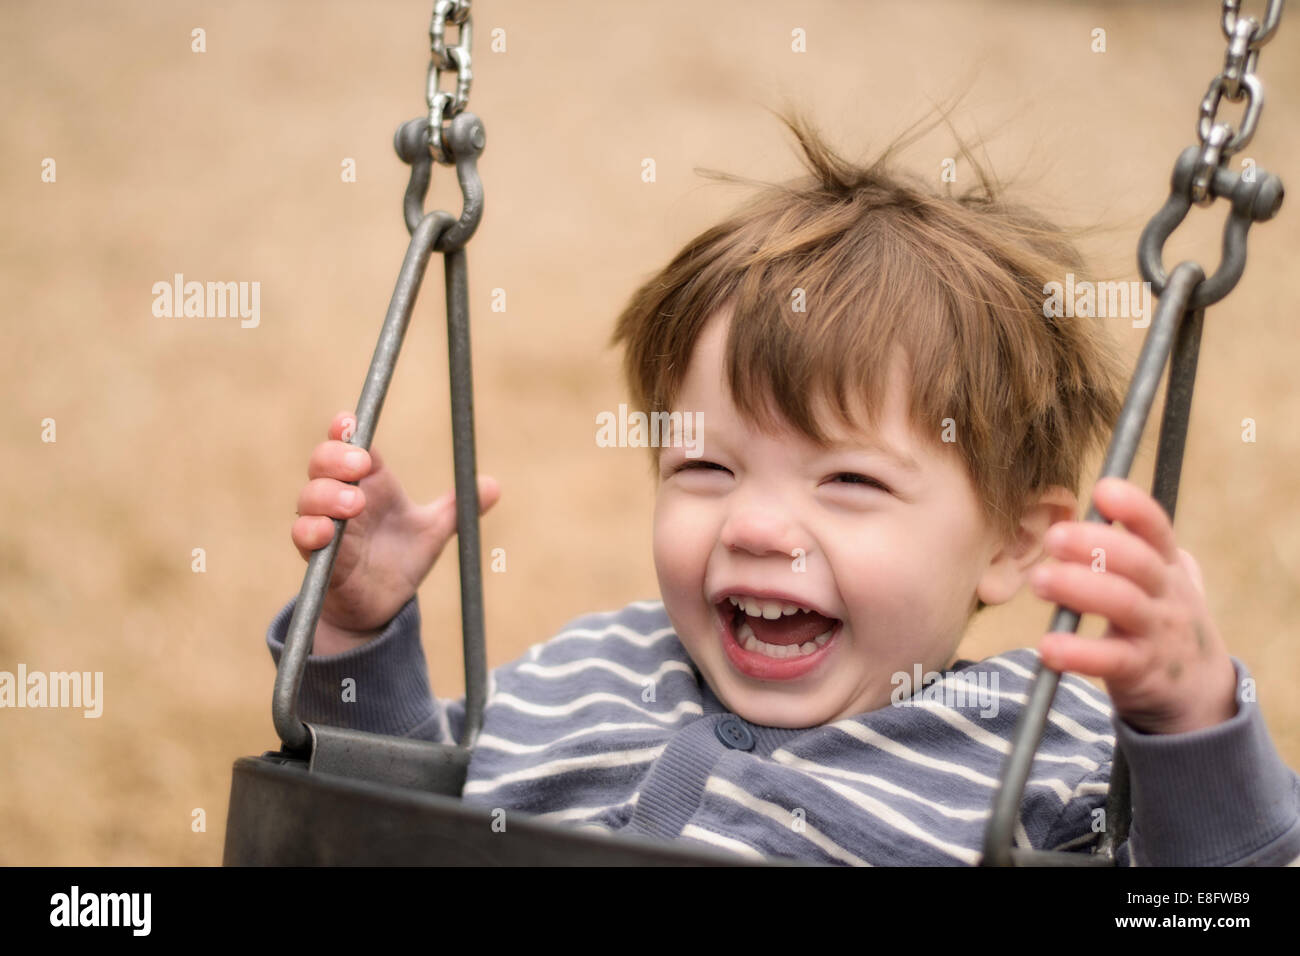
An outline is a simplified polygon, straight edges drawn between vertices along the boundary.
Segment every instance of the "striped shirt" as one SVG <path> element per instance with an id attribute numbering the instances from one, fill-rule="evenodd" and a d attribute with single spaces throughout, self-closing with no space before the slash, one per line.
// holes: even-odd
<path id="1" fill-rule="evenodd" d="M 876 710 L 810 728 L 773 728 L 745 722 L 718 701 L 675 633 L 661 601 L 642 601 L 615 611 L 584 614 L 516 660 L 491 671 L 482 730 L 473 748 L 462 798 L 466 804 L 524 812 L 545 821 L 704 845 L 754 858 L 777 857 L 840 865 L 969 865 L 978 863 L 993 797 L 1038 657 L 1033 649 L 1018 649 L 977 662 L 962 661 L 914 696 Z M 1101 835 L 1112 754 L 1117 737 L 1129 762 L 1134 809 L 1130 837 L 1116 852 L 1121 865 L 1275 865 L 1300 862 L 1300 779 L 1276 754 L 1241 661 L 1232 658 L 1238 672 L 1238 714 L 1220 725 L 1178 735 L 1146 735 L 1115 716 L 1105 693 L 1074 675 L 1062 677 L 1013 828 L 1016 846 L 1089 853 Z M 437 699 L 431 694 L 421 642 L 418 600 L 412 597 L 379 637 L 344 654 L 308 657 L 298 711 L 304 721 L 447 743 L 457 742 L 465 716 L 465 699 Z M 266 640 L 277 664 L 295 602 L 289 602 L 272 621 Z M 343 700 L 346 678 L 354 680 L 355 700 Z"/>

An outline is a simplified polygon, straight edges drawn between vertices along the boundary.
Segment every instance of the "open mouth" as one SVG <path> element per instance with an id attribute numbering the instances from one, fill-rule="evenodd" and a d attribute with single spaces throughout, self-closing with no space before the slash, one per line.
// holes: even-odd
<path id="1" fill-rule="evenodd" d="M 721 601 L 714 607 L 721 623 L 725 651 L 736 667 L 748 675 L 765 679 L 789 679 L 807 673 L 824 657 L 842 628 L 842 621 L 807 609 L 735 595 Z"/>
<path id="2" fill-rule="evenodd" d="M 748 612 L 740 603 L 741 599 L 733 597 L 725 600 L 719 605 L 719 610 L 726 618 L 732 635 L 740 646 L 747 650 L 777 659 L 808 656 L 827 644 L 839 623 L 838 619 L 828 618 L 816 612 L 803 610 L 786 605 L 779 617 L 773 618 L 763 614 L 755 615 Z M 749 606 L 752 611 L 756 603 L 751 600 Z"/>

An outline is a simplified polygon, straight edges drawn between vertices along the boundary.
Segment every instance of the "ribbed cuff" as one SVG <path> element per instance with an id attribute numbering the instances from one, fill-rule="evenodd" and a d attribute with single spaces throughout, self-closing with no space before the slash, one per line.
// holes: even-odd
<path id="1" fill-rule="evenodd" d="M 1132 852 L 1139 866 L 1214 866 L 1234 864 L 1274 865 L 1288 862 L 1299 853 L 1300 819 L 1297 808 L 1297 778 L 1276 752 L 1257 702 L 1243 698 L 1243 688 L 1250 675 L 1243 663 L 1232 657 L 1237 673 L 1237 714 L 1221 724 L 1181 734 L 1143 734 L 1115 715 L 1116 742 L 1123 750 L 1130 767 L 1133 809 Z"/>
<path id="2" fill-rule="evenodd" d="M 308 655 L 299 697 L 299 715 L 302 721 L 399 736 L 435 716 L 437 706 L 431 693 L 420 635 L 420 617 L 417 598 L 412 597 L 377 637 L 359 647 L 335 655 Z M 296 601 L 296 595 L 272 620 L 265 640 L 278 667 Z M 355 682 L 347 696 L 354 699 L 345 700 L 345 678 Z"/>

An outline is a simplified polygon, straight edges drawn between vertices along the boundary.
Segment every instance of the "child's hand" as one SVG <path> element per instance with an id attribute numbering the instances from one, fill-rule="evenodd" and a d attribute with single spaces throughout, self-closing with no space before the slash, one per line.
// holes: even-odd
<path id="1" fill-rule="evenodd" d="M 1102 517 L 1123 523 L 1124 528 L 1093 522 L 1058 522 L 1046 535 L 1047 553 L 1063 562 L 1037 567 L 1031 575 L 1031 586 L 1038 596 L 1081 613 L 1095 613 L 1108 619 L 1109 627 L 1102 639 L 1055 633 L 1046 634 L 1038 646 L 1044 665 L 1058 671 L 1073 671 L 1104 679 L 1118 714 L 1133 727 L 1148 733 L 1180 733 L 1215 725 L 1236 715 L 1236 671 L 1206 605 L 1200 569 L 1190 554 L 1178 548 L 1168 516 L 1151 495 L 1127 480 L 1106 477 L 1097 483 L 1093 499 Z"/>
<path id="2" fill-rule="evenodd" d="M 346 637 L 373 637 L 412 597 L 456 529 L 455 493 L 449 493 L 426 505 L 414 505 L 373 447 L 369 453 L 346 442 L 356 427 L 352 412 L 339 412 L 329 428 L 329 439 L 315 447 L 308 466 L 309 481 L 301 491 L 291 537 L 303 559 L 328 544 L 335 533 L 332 518 L 348 518 L 324 601 L 314 647 L 316 653 L 334 653 L 349 646 L 337 639 L 340 631 Z M 479 476 L 480 513 L 487 511 L 500 497 L 500 489 L 492 477 Z M 347 483 L 360 478 L 359 488 Z"/>

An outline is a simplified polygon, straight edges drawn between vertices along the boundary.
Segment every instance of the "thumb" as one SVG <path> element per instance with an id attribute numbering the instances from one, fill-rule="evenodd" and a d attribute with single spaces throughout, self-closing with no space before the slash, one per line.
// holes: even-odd
<path id="1" fill-rule="evenodd" d="M 436 542 L 444 542 L 455 533 L 457 521 L 455 492 L 451 491 L 428 503 L 415 508 L 423 523 Z M 501 489 L 496 480 L 490 476 L 479 474 L 477 482 L 480 515 L 486 512 L 500 499 Z"/>

